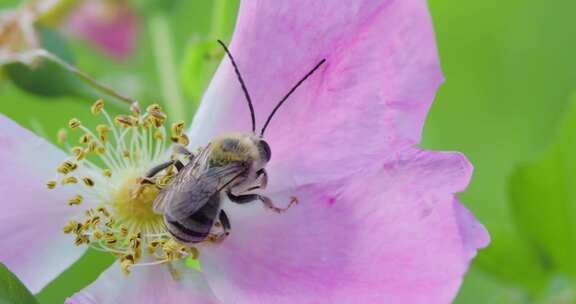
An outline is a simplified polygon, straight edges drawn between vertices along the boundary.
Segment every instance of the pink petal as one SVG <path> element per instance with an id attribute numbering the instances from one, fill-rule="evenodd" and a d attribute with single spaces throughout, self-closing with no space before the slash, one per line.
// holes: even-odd
<path id="1" fill-rule="evenodd" d="M 201 255 L 203 270 L 216 295 L 225 303 L 448 303 L 454 298 L 470 260 L 477 249 L 487 244 L 487 232 L 454 198 L 452 193 L 462 190 L 469 180 L 473 168 L 461 154 L 427 152 L 412 150 L 404 152 L 396 159 L 383 165 L 377 163 L 350 177 L 334 181 L 310 184 L 270 195 L 279 205 L 288 202 L 290 196 L 295 195 L 300 199 L 299 205 L 281 215 L 264 210 L 260 205 L 240 206 L 231 204 L 226 207 L 231 215 L 232 233 L 221 245 L 207 248 Z"/>
<path id="2" fill-rule="evenodd" d="M 122 274 L 119 264 L 115 263 L 98 278 L 95 282 L 65 301 L 66 304 L 114 304 L 118 303 L 127 304 L 136 303 L 140 304 L 175 303 L 211 304 L 218 303 L 201 274 L 190 268 L 175 266 L 182 276 L 176 281 L 171 275 L 167 265 L 140 267 L 133 267 L 129 276 Z"/>
<path id="3" fill-rule="evenodd" d="M 326 57 L 327 63 L 292 96 L 274 118 L 265 136 L 272 148 L 271 172 L 285 172 L 298 183 L 345 175 L 371 164 L 374 157 L 392 157 L 394 152 L 408 145 L 419 142 L 423 122 L 438 87 L 442 81 L 431 23 L 425 0 L 379 1 L 350 1 L 343 5 L 341 1 L 300 1 L 246 1 L 242 2 L 235 34 L 230 48 L 237 60 L 255 104 L 258 128 L 262 126 L 267 116 L 283 95 L 321 59 Z M 207 92 L 195 119 L 191 133 L 193 144 L 204 144 L 216 135 L 229 131 L 250 131 L 250 117 L 244 97 L 229 61 L 225 58 Z"/>
<path id="4" fill-rule="evenodd" d="M 127 57 L 134 51 L 136 44 L 138 28 L 138 19 L 135 11 L 125 3 L 118 1 L 85 0 L 72 16 L 68 22 L 67 29 L 76 35 L 89 41 L 110 55 L 120 59 Z"/>
<path id="5" fill-rule="evenodd" d="M 66 157 L 64 153 L 46 141 L 26 130 L 4 116 L 0 115 L 0 198 L 0 205 L 2 209 L 0 216 L 0 262 L 5 263 L 24 283 L 32 292 L 36 293 L 78 259 L 85 249 L 73 245 L 73 240 L 62 232 L 62 228 L 79 210 L 69 207 L 66 203 L 73 194 L 60 188 L 48 190 L 44 184 L 56 175 L 56 168 Z"/>

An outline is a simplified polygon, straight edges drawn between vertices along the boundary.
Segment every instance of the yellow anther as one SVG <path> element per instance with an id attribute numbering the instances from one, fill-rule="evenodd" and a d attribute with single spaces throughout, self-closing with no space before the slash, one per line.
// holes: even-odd
<path id="1" fill-rule="evenodd" d="M 62 183 L 62 185 L 72 184 L 76 184 L 78 181 L 76 177 L 72 176 L 68 176 L 64 178 L 61 183 Z"/>
<path id="2" fill-rule="evenodd" d="M 127 236 L 129 232 L 128 228 L 124 225 L 120 225 L 119 230 L 120 228 L 120 235 L 124 237 L 126 237 Z"/>
<path id="3" fill-rule="evenodd" d="M 96 129 L 98 134 L 101 141 L 106 142 L 108 139 L 108 135 L 111 130 L 111 129 L 108 125 L 102 124 L 101 124 L 96 127 Z"/>
<path id="4" fill-rule="evenodd" d="M 94 230 L 93 235 L 94 239 L 98 240 L 102 239 L 104 235 L 102 231 L 98 230 Z"/>
<path id="5" fill-rule="evenodd" d="M 94 186 L 94 181 L 89 177 L 83 177 L 82 180 L 86 186 L 90 187 Z"/>
<path id="6" fill-rule="evenodd" d="M 77 118 L 73 118 L 69 121 L 68 126 L 73 129 L 78 127 L 82 125 L 81 124 L 80 120 L 76 119 Z"/>
<path id="7" fill-rule="evenodd" d="M 129 159 L 131 155 L 130 151 L 129 150 L 126 150 L 122 151 L 122 153 L 123 157 Z"/>
<path id="8" fill-rule="evenodd" d="M 80 228 L 77 226 L 81 224 L 80 223 L 74 220 L 72 220 L 68 222 L 63 228 L 64 233 L 68 234 L 74 231 L 77 231 L 75 230 Z"/>
<path id="9" fill-rule="evenodd" d="M 189 139 L 187 135 L 185 134 L 181 134 L 177 139 L 177 143 L 182 144 L 180 145 L 187 146 L 189 143 Z"/>
<path id="10" fill-rule="evenodd" d="M 104 215 L 105 217 L 109 217 L 110 215 L 109 211 L 104 207 L 100 207 L 96 209 L 98 210 L 97 211 Z"/>
<path id="11" fill-rule="evenodd" d="M 98 146 L 96 149 L 96 153 L 101 154 L 107 153 L 106 152 L 106 147 L 102 146 Z"/>
<path id="12" fill-rule="evenodd" d="M 75 159 L 78 161 L 83 159 L 85 155 L 85 152 L 83 148 L 78 146 L 74 146 L 76 147 L 71 148 L 71 152 L 75 155 Z"/>
<path id="13" fill-rule="evenodd" d="M 130 110 L 134 115 L 139 116 L 141 113 L 141 109 L 138 103 L 139 102 L 133 102 L 130 107 Z"/>
<path id="14" fill-rule="evenodd" d="M 107 245 L 112 245 L 117 243 L 117 239 L 115 235 L 112 233 L 106 233 L 104 237 L 104 241 L 105 241 Z"/>
<path id="15" fill-rule="evenodd" d="M 129 275 L 130 271 L 130 269 L 129 271 L 130 266 L 134 265 L 135 261 L 135 259 L 133 255 L 129 254 L 124 256 L 121 259 L 121 265 L 120 265 L 122 270 L 125 275 Z"/>
<path id="16" fill-rule="evenodd" d="M 80 137 L 79 142 L 81 144 L 87 144 L 91 142 L 92 142 L 93 138 L 89 133 L 87 133 Z"/>
<path id="17" fill-rule="evenodd" d="M 165 242 L 165 240 L 157 239 L 150 241 L 147 246 L 147 252 L 150 254 L 154 254 L 154 253 L 157 249 L 158 248 L 163 246 Z"/>
<path id="18" fill-rule="evenodd" d="M 68 201 L 68 205 L 72 206 L 75 205 L 80 205 L 82 203 L 83 199 L 84 198 L 80 195 L 76 195 Z"/>
<path id="19" fill-rule="evenodd" d="M 67 174 L 73 171 L 77 168 L 77 164 L 71 161 L 66 161 L 62 163 L 57 169 L 58 172 L 63 174 Z"/>
<path id="20" fill-rule="evenodd" d="M 172 129 L 172 133 L 174 136 L 178 136 L 181 135 L 183 130 L 185 126 L 184 122 L 183 121 L 179 121 L 172 124 L 172 126 L 171 131 Z"/>
<path id="21" fill-rule="evenodd" d="M 137 125 L 138 123 L 138 119 L 132 116 L 126 115 L 119 115 L 115 117 L 115 122 L 119 125 L 125 128 L 133 127 Z"/>
<path id="22" fill-rule="evenodd" d="M 112 175 L 112 174 L 111 170 L 107 169 L 106 169 L 102 171 L 102 174 L 106 177 L 110 178 Z"/>
<path id="23" fill-rule="evenodd" d="M 57 140 L 59 144 L 64 144 L 66 142 L 67 136 L 67 130 L 63 128 L 60 128 L 57 134 Z"/>
<path id="24" fill-rule="evenodd" d="M 108 221 L 105 224 L 105 226 L 111 229 L 116 222 L 115 218 L 114 217 L 110 217 Z"/>
<path id="25" fill-rule="evenodd" d="M 91 108 L 91 113 L 95 115 L 101 114 L 100 113 L 104 107 L 104 100 L 102 99 L 100 99 L 96 101 Z"/>
<path id="26" fill-rule="evenodd" d="M 97 151 L 98 146 L 96 142 L 94 141 L 92 141 L 88 143 L 87 152 L 92 153 L 96 151 Z"/>
<path id="27" fill-rule="evenodd" d="M 160 105 L 158 104 L 152 104 L 147 107 L 147 111 L 150 115 L 154 117 L 159 118 L 165 119 L 166 117 L 166 115 L 164 114 L 162 109 Z"/>
<path id="28" fill-rule="evenodd" d="M 90 221 L 91 226 L 94 227 L 99 223 L 100 223 L 100 216 L 95 216 L 91 218 Z"/>
<path id="29" fill-rule="evenodd" d="M 147 107 L 147 111 L 150 116 L 148 118 L 151 124 L 152 123 L 155 127 L 159 128 L 165 122 L 166 118 L 166 116 L 159 105 L 158 104 L 154 104 Z"/>
<path id="30" fill-rule="evenodd" d="M 75 240 L 75 245 L 78 246 L 82 245 L 83 244 L 88 244 L 90 243 L 89 238 L 85 235 L 77 235 L 76 239 Z"/>
<path id="31" fill-rule="evenodd" d="M 46 184 L 47 188 L 50 189 L 54 189 L 56 187 L 57 183 L 56 181 L 48 181 Z"/>
<path id="32" fill-rule="evenodd" d="M 164 257 L 169 261 L 173 261 L 174 259 L 178 257 L 178 251 L 180 247 L 180 244 L 175 241 L 176 240 L 171 239 L 164 243 L 164 244 L 162 248 L 163 254 L 164 252 Z"/>

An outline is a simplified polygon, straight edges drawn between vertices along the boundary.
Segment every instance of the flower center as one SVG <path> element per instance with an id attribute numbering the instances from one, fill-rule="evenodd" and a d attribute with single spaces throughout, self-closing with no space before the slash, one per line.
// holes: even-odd
<path id="1" fill-rule="evenodd" d="M 162 215 L 153 212 L 153 203 L 160 190 L 158 186 L 139 183 L 139 177 L 128 178 L 112 198 L 111 204 L 120 221 L 131 227 L 138 227 L 143 230 L 152 230 L 161 231 L 163 218 Z M 147 227 L 150 229 L 143 229 Z"/>
<path id="2" fill-rule="evenodd" d="M 183 132 L 184 124 L 179 122 L 172 125 L 170 139 L 164 126 L 166 116 L 158 105 L 149 106 L 143 115 L 136 104 L 131 107 L 132 115 L 119 115 L 113 120 L 104 109 L 104 101 L 98 100 L 92 108 L 92 114 L 104 116 L 106 123 L 97 126 L 95 133 L 83 126 L 78 119 L 69 120 L 70 129 L 83 131 L 79 140 L 79 146 L 69 147 L 66 143 L 65 132 L 59 133 L 59 139 L 71 152 L 70 158 L 64 161 L 57 169 L 58 176 L 46 184 L 52 190 L 60 185 L 66 187 L 76 187 L 77 193 L 67 201 L 73 209 L 85 206 L 83 215 L 69 221 L 64 227 L 64 232 L 75 236 L 74 243 L 79 246 L 85 244 L 97 250 L 111 253 L 120 259 L 122 270 L 128 275 L 130 267 L 161 264 L 184 258 L 198 259 L 198 249 L 177 242 L 165 229 L 162 214 L 156 214 L 153 210 L 153 203 L 160 191 L 175 173 L 175 168 L 169 167 L 152 177 L 146 177 L 146 172 L 155 165 L 167 160 L 167 141 L 171 141 L 187 145 L 189 140 Z M 81 208 L 77 214 L 82 215 Z"/>

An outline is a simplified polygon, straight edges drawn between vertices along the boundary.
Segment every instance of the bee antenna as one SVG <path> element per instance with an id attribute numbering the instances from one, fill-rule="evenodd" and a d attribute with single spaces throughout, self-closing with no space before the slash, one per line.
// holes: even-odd
<path id="1" fill-rule="evenodd" d="M 227 55 L 233 66 L 239 82 L 240 82 L 243 91 L 249 107 L 251 116 L 252 128 L 252 132 L 255 132 L 256 124 L 255 118 L 255 114 L 251 98 L 248 91 L 244 81 L 241 75 L 238 67 L 232 55 L 225 44 L 220 40 L 217 40 L 218 42 L 222 47 Z"/>
<path id="2" fill-rule="evenodd" d="M 297 88 L 313 74 L 321 65 L 325 63 L 326 59 L 323 59 L 301 79 L 293 86 L 290 90 L 280 101 L 275 107 L 270 114 L 267 119 L 261 131 L 260 136 L 263 137 L 264 133 L 272 118 L 281 106 Z"/>

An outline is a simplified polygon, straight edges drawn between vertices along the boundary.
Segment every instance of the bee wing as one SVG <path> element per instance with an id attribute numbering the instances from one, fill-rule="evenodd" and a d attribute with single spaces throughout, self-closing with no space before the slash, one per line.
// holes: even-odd
<path id="1" fill-rule="evenodd" d="M 231 182 L 243 173 L 246 168 L 242 165 L 237 163 L 233 163 L 222 167 L 216 167 L 210 168 L 200 175 L 195 178 L 193 182 L 187 182 L 187 185 L 183 184 L 179 185 L 179 191 L 174 192 L 171 201 L 166 205 L 165 212 L 178 221 L 188 217 L 207 203 L 211 197 L 222 190 L 227 184 Z"/>
<path id="2" fill-rule="evenodd" d="M 211 151 L 210 145 L 201 150 L 199 154 L 193 159 L 192 163 L 185 166 L 182 170 L 177 173 L 167 186 L 162 189 L 154 201 L 153 210 L 157 213 L 164 213 L 167 205 L 172 201 L 175 194 L 182 191 L 182 185 L 189 187 L 189 183 L 193 183 L 201 175 L 203 171 L 207 169 L 208 157 Z"/>
<path id="3" fill-rule="evenodd" d="M 210 198 L 215 194 L 245 171 L 245 167 L 241 164 L 237 163 L 232 163 L 225 166 L 208 168 L 207 161 L 200 159 L 182 169 L 166 187 L 162 189 L 155 201 L 154 206 L 154 210 L 159 213 L 166 213 L 176 220 L 181 220 L 189 216 L 198 210 L 207 203 Z M 205 153 L 201 153 L 200 157 Z"/>

